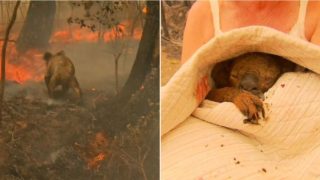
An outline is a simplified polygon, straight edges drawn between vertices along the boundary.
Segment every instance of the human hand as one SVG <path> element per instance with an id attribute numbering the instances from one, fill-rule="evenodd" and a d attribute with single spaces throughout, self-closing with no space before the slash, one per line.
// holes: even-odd
<path id="1" fill-rule="evenodd" d="M 211 90 L 211 87 L 209 86 L 208 79 L 208 75 L 207 75 L 203 77 L 202 77 L 198 83 L 197 86 L 196 90 L 196 94 L 197 102 L 199 103 L 204 100 L 204 99 L 207 95 L 210 90 Z"/>

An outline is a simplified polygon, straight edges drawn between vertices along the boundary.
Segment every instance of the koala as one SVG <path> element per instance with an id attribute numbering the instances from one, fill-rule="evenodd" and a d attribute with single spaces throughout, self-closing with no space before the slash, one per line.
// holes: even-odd
<path id="1" fill-rule="evenodd" d="M 272 87 L 279 77 L 285 72 L 294 71 L 295 67 L 295 64 L 278 56 L 262 53 L 248 53 L 232 59 L 225 61 L 216 65 L 212 71 L 211 76 L 215 83 L 215 87 L 208 93 L 207 99 L 219 102 L 233 102 L 244 115 L 248 118 L 244 121 L 245 123 L 249 122 L 254 124 L 258 124 L 259 112 L 262 112 L 262 116 L 264 116 L 264 112 L 262 100 L 264 99 L 263 95 L 268 89 Z"/>
<path id="2" fill-rule="evenodd" d="M 44 61 L 45 59 L 47 69 L 46 72 L 44 79 L 48 90 L 49 97 L 53 99 L 58 97 L 58 95 L 62 95 L 66 94 L 69 89 L 71 88 L 73 92 L 74 96 L 75 99 L 80 100 L 82 95 L 82 93 L 78 82 L 75 76 L 75 69 L 73 64 L 71 60 L 66 56 L 64 51 L 59 52 L 55 54 L 51 54 L 50 52 L 45 52 L 43 56 Z M 60 94 L 59 94 L 57 90 L 58 86 L 62 86 L 62 90 Z"/>

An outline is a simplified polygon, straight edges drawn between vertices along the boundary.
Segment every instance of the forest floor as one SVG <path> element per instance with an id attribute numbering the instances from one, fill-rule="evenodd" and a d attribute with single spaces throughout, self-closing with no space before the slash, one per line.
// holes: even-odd
<path id="1" fill-rule="evenodd" d="M 144 82 L 144 88 L 135 93 L 126 105 L 116 109 L 111 106 L 115 104 L 104 105 L 113 97 L 105 92 L 89 89 L 83 90 L 84 97 L 81 105 L 65 100 L 49 105 L 47 100 L 41 96 L 42 91 L 34 87 L 39 86 L 39 83 L 21 87 L 13 94 L 6 98 L 0 130 L 0 179 L 111 179 L 143 179 L 147 176 L 149 180 L 158 177 L 159 147 L 159 100 L 158 95 L 159 69 L 154 68 Z M 21 86 L 13 83 L 8 85 L 8 89 L 12 86 Z"/>

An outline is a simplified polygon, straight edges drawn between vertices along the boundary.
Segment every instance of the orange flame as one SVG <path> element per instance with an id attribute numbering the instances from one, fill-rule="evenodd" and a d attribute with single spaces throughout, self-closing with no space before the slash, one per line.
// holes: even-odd
<path id="1" fill-rule="evenodd" d="M 142 12 L 145 14 L 147 14 L 148 10 L 146 6 L 142 9 Z"/>
<path id="2" fill-rule="evenodd" d="M 87 167 L 90 169 L 98 169 L 100 166 L 103 160 L 105 160 L 109 144 L 107 138 L 106 138 L 104 133 L 99 132 L 99 133 L 96 134 L 93 140 L 90 144 L 90 148 L 89 148 L 92 153 L 93 151 L 95 155 L 87 160 Z"/>
<path id="3" fill-rule="evenodd" d="M 36 50 L 30 50 L 23 54 L 19 55 L 14 44 L 10 43 L 7 48 L 6 65 L 6 80 L 13 81 L 22 84 L 27 81 L 42 81 L 43 79 L 43 75 L 45 71 L 45 64 L 43 60 L 42 59 L 42 54 L 40 51 Z M 2 47 L 3 43 L 4 42 L 0 42 L 0 46 Z"/>
<path id="4" fill-rule="evenodd" d="M 101 152 L 102 153 L 100 153 L 92 159 L 89 159 L 87 165 L 88 168 L 91 169 L 97 169 L 101 166 L 101 162 L 106 158 L 106 155 L 105 154 Z"/>
<path id="5" fill-rule="evenodd" d="M 91 30 L 74 26 L 73 28 L 65 29 L 55 32 L 52 37 L 50 41 L 52 43 L 58 43 L 62 42 L 62 43 L 83 42 L 97 42 L 99 41 L 99 32 L 92 32 Z M 117 33 L 114 29 L 109 30 L 104 32 L 101 33 L 103 33 L 100 37 L 105 42 L 109 42 L 117 39 L 118 38 L 125 38 L 137 40 L 141 40 L 142 32 L 141 28 L 135 28 L 132 35 L 128 32 L 130 32 L 128 28 L 132 25 L 131 21 L 127 20 L 120 23 L 117 28 L 121 29 L 122 32 L 120 36 Z"/>
<path id="6" fill-rule="evenodd" d="M 6 56 L 6 80 L 13 81 L 22 84 L 28 81 L 42 81 L 46 69 L 45 64 L 42 58 L 42 52 L 35 49 L 29 50 L 23 54 L 19 54 L 16 48 L 14 43 L 9 43 L 7 49 Z M 130 29 L 132 25 L 132 21 L 126 20 L 117 25 L 120 30 L 121 28 L 121 33 L 119 34 L 113 29 L 107 31 L 100 35 L 98 32 L 93 32 L 87 29 L 74 26 L 73 28 L 65 29 L 54 32 L 50 40 L 50 43 L 63 43 L 86 42 L 99 42 L 99 36 L 102 41 L 107 42 L 113 41 L 119 38 L 125 38 L 137 40 L 140 40 L 142 35 L 142 28 L 134 28 L 132 35 Z M 19 34 L 10 34 L 11 38 L 15 39 Z M 0 47 L 4 46 L 3 45 L 3 41 L 0 41 Z"/>
<path id="7" fill-rule="evenodd" d="M 89 144 L 83 146 L 77 143 L 74 144 L 76 149 L 78 150 L 78 152 L 82 158 L 86 161 L 87 165 L 87 168 L 92 170 L 100 168 L 102 161 L 106 159 L 107 155 L 109 155 L 110 154 L 109 149 L 109 144 L 107 139 L 104 133 L 98 132 L 100 133 L 96 133 L 92 140 Z"/>

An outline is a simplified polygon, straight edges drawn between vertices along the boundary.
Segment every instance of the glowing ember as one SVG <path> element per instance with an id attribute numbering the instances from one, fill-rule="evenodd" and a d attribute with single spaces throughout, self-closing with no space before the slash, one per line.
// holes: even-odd
<path id="1" fill-rule="evenodd" d="M 146 5 L 142 10 L 143 13 L 146 14 L 147 14 L 148 11 Z"/>
<path id="2" fill-rule="evenodd" d="M 108 141 L 104 133 L 103 133 L 100 132 L 96 134 L 94 138 L 91 142 L 89 146 L 90 151 L 94 154 L 94 156 L 88 159 L 87 162 L 87 167 L 90 169 L 95 169 L 99 168 L 102 162 L 106 157 L 106 155 L 108 148 Z"/>
<path id="3" fill-rule="evenodd" d="M 101 163 L 101 160 L 102 162 L 105 158 L 107 156 L 103 153 L 100 153 L 92 159 L 90 159 L 88 160 L 87 167 L 90 169 L 98 169 L 100 167 Z"/>
<path id="4" fill-rule="evenodd" d="M 100 132 L 99 132 L 95 134 L 95 135 L 91 140 L 89 144 L 83 146 L 77 143 L 75 143 L 75 147 L 78 151 L 79 155 L 86 161 L 88 170 L 89 169 L 98 169 L 101 165 L 102 161 L 106 159 L 107 155 L 109 155 L 110 154 L 109 149 L 109 144 L 105 134 Z"/>

